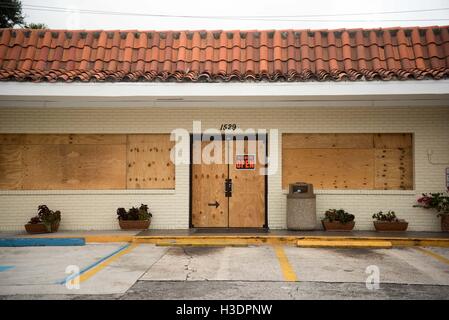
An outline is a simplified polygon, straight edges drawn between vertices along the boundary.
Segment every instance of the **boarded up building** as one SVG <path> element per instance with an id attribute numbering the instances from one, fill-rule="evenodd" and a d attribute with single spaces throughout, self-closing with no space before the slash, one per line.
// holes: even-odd
<path id="1" fill-rule="evenodd" d="M 371 230 L 373 212 L 392 210 L 409 222 L 409 231 L 440 231 L 439 220 L 435 215 L 413 206 L 416 196 L 424 192 L 440 192 L 447 189 L 446 170 L 449 164 L 449 27 L 358 30 L 198 31 L 142 31 L 0 30 L 0 186 L 0 230 L 20 230 L 41 203 L 63 211 L 62 230 L 117 230 L 116 208 L 147 203 L 154 215 L 151 229 L 184 229 L 196 227 L 248 227 L 282 229 L 286 227 L 286 195 L 289 184 L 298 181 L 313 183 L 317 196 L 317 213 L 320 218 L 328 208 L 343 208 L 356 215 L 356 230 Z M 207 147 L 195 136 L 193 121 L 201 121 L 202 132 L 213 128 L 227 138 L 215 142 L 221 151 L 217 158 L 233 157 L 233 164 L 175 164 L 171 157 L 176 143 L 171 137 L 172 130 L 183 129 L 189 136 L 187 158 L 192 160 Z M 264 156 L 270 158 L 271 174 L 259 175 L 264 166 L 256 160 Z M 227 140 L 243 139 L 244 149 L 240 152 Z M 226 196 L 228 178 L 233 182 L 232 197 Z M 257 150 L 250 151 L 249 141 L 257 141 Z"/>

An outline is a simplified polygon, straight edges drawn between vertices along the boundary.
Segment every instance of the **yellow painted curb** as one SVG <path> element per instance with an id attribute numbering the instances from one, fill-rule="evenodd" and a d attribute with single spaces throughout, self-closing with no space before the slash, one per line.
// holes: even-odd
<path id="1" fill-rule="evenodd" d="M 227 245 L 238 243 L 244 243 L 248 245 L 297 245 L 298 241 L 306 240 L 323 241 L 354 241 L 373 242 L 383 241 L 391 243 L 392 247 L 401 246 L 405 246 L 409 247 L 418 246 L 449 247 L 449 238 L 417 238 L 395 237 L 370 237 L 326 236 L 277 236 L 273 235 L 251 236 L 234 236 L 212 235 L 210 236 L 133 236 L 133 242 L 138 243 L 149 243 L 156 244 L 162 242 L 167 242 L 183 244 L 194 243 L 210 243 L 212 242 Z"/>
<path id="2" fill-rule="evenodd" d="M 297 240 L 297 247 L 322 248 L 385 248 L 387 249 L 392 248 L 392 243 L 389 241 L 380 240 L 374 241 L 376 240 L 321 240 L 306 239 L 302 240 Z"/>
<path id="3" fill-rule="evenodd" d="M 411 238 L 407 239 L 391 239 L 390 241 L 392 242 L 393 246 L 412 247 L 417 247 L 421 246 L 430 247 L 442 247 L 449 248 L 449 239 L 428 238 L 418 239 Z"/>
<path id="4" fill-rule="evenodd" d="M 119 242 L 133 242 L 134 235 L 96 235 L 94 236 L 84 236 L 85 242 L 88 243 L 100 243 Z"/>
<path id="5" fill-rule="evenodd" d="M 186 238 L 166 239 L 150 239 L 151 243 L 153 243 L 159 246 L 216 246 L 248 246 L 248 242 L 243 240 L 238 237 L 231 238 L 227 239 L 215 238 L 203 238 L 199 239 L 191 237 L 184 237 Z M 134 243 L 145 243 L 147 239 L 134 239 Z"/>
<path id="6" fill-rule="evenodd" d="M 193 244 L 224 245 L 249 245 L 253 244 L 256 245 L 267 244 L 266 239 L 257 239 L 239 236 L 202 236 L 198 237 L 194 236 L 155 236 L 151 237 L 134 237 L 133 242 L 138 243 L 146 243 L 159 244 L 163 243 L 172 244 L 177 244 L 179 245 L 184 244 L 186 245 Z"/>
<path id="7" fill-rule="evenodd" d="M 220 246 L 229 245 L 288 245 L 297 246 L 298 241 L 306 240 L 311 241 L 386 241 L 391 242 L 393 247 L 414 247 L 418 246 L 439 247 L 449 247 L 449 238 L 430 238 L 394 237 L 389 236 L 381 237 L 332 236 L 324 236 L 268 235 L 196 235 L 180 236 L 168 235 L 140 236 L 129 234 L 123 235 L 115 234 L 79 235 L 81 236 L 72 235 L 68 236 L 53 234 L 41 237 L 50 238 L 84 238 L 87 243 L 131 242 L 136 243 L 148 243 L 152 244 L 165 243 L 176 243 L 176 245 L 200 244 L 211 245 L 215 244 Z"/>
<path id="8" fill-rule="evenodd" d="M 449 238 L 424 238 L 390 237 L 359 237 L 337 236 L 305 236 L 301 237 L 298 237 L 298 240 L 306 240 L 329 241 L 386 241 L 390 242 L 395 247 L 413 247 L 418 246 L 449 247 Z"/>
<path id="9" fill-rule="evenodd" d="M 170 242 L 158 242 L 157 241 L 156 246 L 179 247 L 189 246 L 194 247 L 223 247 L 227 246 L 234 247 L 248 247 L 248 243 L 222 243 L 216 242 L 212 243 L 196 242 L 186 242 L 182 243 Z"/>

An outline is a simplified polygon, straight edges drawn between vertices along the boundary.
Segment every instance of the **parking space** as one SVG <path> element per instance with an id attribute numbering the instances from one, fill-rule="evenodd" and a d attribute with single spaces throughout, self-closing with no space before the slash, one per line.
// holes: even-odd
<path id="1" fill-rule="evenodd" d="M 65 272 L 67 266 L 72 265 L 76 265 L 81 269 L 85 268 L 94 263 L 103 257 L 120 248 L 124 244 L 106 244 L 102 245 L 92 245 L 68 247 L 34 247 L 0 248 L 0 264 L 11 266 L 11 269 L 0 274 L 0 287 L 16 285 L 18 286 L 29 285 L 46 285 L 53 284 L 66 278 L 67 274 Z"/>
<path id="2" fill-rule="evenodd" d="M 371 269 L 366 269 L 371 266 L 379 269 L 380 283 L 407 284 L 418 284 L 449 285 L 449 265 L 442 263 L 434 258 L 425 255 L 413 248 L 379 249 L 326 249 L 292 248 L 289 247 L 285 249 L 290 262 L 300 281 L 327 282 L 365 282 Z M 426 249 L 433 252 L 434 248 L 430 249 Z"/>
<path id="3" fill-rule="evenodd" d="M 13 248 L 0 248 L 0 264 L 11 267 L 10 269 L 0 272 L 0 295 L 29 294 L 110 294 L 125 293 L 153 263 L 159 259 L 166 249 L 152 246 L 138 246 L 130 248 L 126 243 L 109 243 L 107 244 L 90 244 L 79 247 L 35 247 Z M 74 287 L 75 283 L 70 281 L 72 290 L 66 286 L 66 281 L 75 270 L 79 270 L 80 276 L 79 290 Z M 127 250 L 124 256 L 119 255 Z"/>
<path id="4" fill-rule="evenodd" d="M 182 283 L 197 283 L 196 294 L 200 294 L 199 289 L 212 286 L 204 284 L 211 281 L 227 283 L 233 287 L 247 287 L 250 293 L 265 283 L 274 291 L 277 287 L 282 297 L 284 288 L 295 286 L 295 296 L 302 297 L 301 288 L 317 286 L 323 288 L 332 283 L 345 290 L 351 286 L 363 291 L 368 276 L 367 267 L 374 266 L 379 270 L 380 285 L 407 286 L 408 290 L 423 290 L 427 288 L 441 294 L 441 290 L 449 293 L 449 248 L 345 249 L 333 249 L 299 248 L 291 246 L 208 247 L 163 247 L 147 244 L 107 243 L 109 244 L 90 244 L 79 247 L 48 247 L 0 248 L 0 296 L 27 295 L 118 295 L 124 299 L 129 295 L 144 297 L 146 292 L 150 296 L 151 289 L 177 287 Z M 78 267 L 80 271 L 79 289 L 68 289 L 66 285 L 68 275 L 65 270 L 69 265 Z M 189 293 L 185 292 L 185 298 L 189 298 Z M 73 284 L 69 277 L 69 283 Z"/>
<path id="5" fill-rule="evenodd" d="M 277 259 L 272 247 L 266 246 L 260 246 L 258 247 L 175 247 L 169 248 L 163 257 L 145 273 L 141 280 L 151 280 L 155 281 L 168 280 L 176 280 L 195 281 L 202 280 L 255 281 L 283 281 L 282 273 L 279 267 Z"/>

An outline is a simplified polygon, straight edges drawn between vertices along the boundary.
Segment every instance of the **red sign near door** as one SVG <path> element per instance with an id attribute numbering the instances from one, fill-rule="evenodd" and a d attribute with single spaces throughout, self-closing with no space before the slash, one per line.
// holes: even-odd
<path id="1" fill-rule="evenodd" d="M 237 170 L 255 170 L 256 163 L 255 162 L 255 155 L 250 155 L 244 154 L 246 155 L 236 155 L 236 159 L 235 164 Z"/>

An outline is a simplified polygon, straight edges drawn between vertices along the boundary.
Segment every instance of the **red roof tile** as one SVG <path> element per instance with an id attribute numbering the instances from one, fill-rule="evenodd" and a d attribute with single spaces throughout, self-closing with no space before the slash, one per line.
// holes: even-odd
<path id="1" fill-rule="evenodd" d="M 449 27 L 422 27 L 375 29 L 303 30 L 229 31 L 105 31 L 0 29 L 0 80 L 31 81 L 206 81 L 254 81 L 361 80 L 422 79 L 426 78 L 441 79 L 449 76 Z"/>

